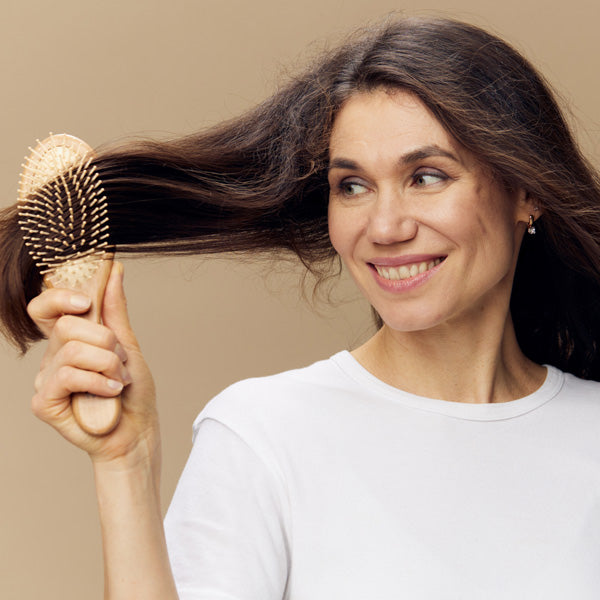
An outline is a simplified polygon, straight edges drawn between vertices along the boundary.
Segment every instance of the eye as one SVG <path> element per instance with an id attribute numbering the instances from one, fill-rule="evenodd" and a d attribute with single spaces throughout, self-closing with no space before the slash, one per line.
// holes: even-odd
<path id="1" fill-rule="evenodd" d="M 337 186 L 339 193 L 347 197 L 353 197 L 364 193 L 368 191 L 368 188 L 363 184 L 359 182 L 350 180 L 345 180 L 341 182 Z"/>
<path id="2" fill-rule="evenodd" d="M 447 180 L 448 176 L 443 173 L 439 171 L 419 171 L 413 175 L 413 182 L 416 187 L 425 187 Z"/>

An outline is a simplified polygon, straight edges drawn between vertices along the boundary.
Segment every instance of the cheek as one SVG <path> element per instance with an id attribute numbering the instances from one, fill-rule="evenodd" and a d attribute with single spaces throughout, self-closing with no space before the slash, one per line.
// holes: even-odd
<path id="1" fill-rule="evenodd" d="M 328 223 L 329 237 L 332 245 L 336 251 L 340 256 L 344 256 L 348 251 L 351 246 L 351 241 L 352 233 L 349 228 L 349 223 L 346 215 L 341 210 L 330 203 L 328 211 Z"/>
<path id="2" fill-rule="evenodd" d="M 518 246 L 516 221 L 514 205 L 510 198 L 499 196 L 490 198 L 488 208 L 479 215 L 478 224 L 478 231 L 485 244 L 489 247 L 490 252 L 496 252 L 499 258 L 502 256 L 511 256 L 518 251 Z"/>
<path id="3" fill-rule="evenodd" d="M 486 189 L 477 190 L 467 202 L 456 203 L 457 210 L 452 215 L 448 215 L 448 219 L 452 221 L 452 229 L 460 240 L 461 244 L 478 248 L 495 247 L 499 250 L 505 246 L 508 240 L 513 239 L 514 227 L 514 217 L 512 208 L 508 200 L 499 194 L 492 194 Z"/>
<path id="4" fill-rule="evenodd" d="M 514 225 L 511 220 L 510 215 L 495 207 L 491 210 L 474 212 L 470 227 L 463 232 L 462 246 L 468 248 L 472 269 L 473 276 L 477 273 L 477 277 L 496 281 L 502 278 L 513 269 L 518 253 L 518 245 L 515 235 Z"/>

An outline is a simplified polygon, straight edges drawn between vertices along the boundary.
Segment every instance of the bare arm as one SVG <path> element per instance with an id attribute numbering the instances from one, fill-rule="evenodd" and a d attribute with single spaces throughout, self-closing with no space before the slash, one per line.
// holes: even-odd
<path id="1" fill-rule="evenodd" d="M 178 598 L 170 569 L 164 536 L 160 506 L 158 483 L 152 468 L 146 464 L 130 466 L 100 463 L 94 466 L 103 543 L 105 570 L 105 598 L 112 600 L 166 600 Z"/>
<path id="2" fill-rule="evenodd" d="M 34 413 L 54 427 L 68 440 L 88 453 L 93 463 L 102 533 L 105 568 L 105 599 L 110 600 L 174 600 L 178 598 L 170 568 L 164 536 L 160 506 L 160 437 L 153 381 L 128 321 L 125 298 L 122 286 L 122 265 L 115 263 L 106 291 L 103 306 L 103 326 L 74 316 L 86 311 L 85 304 L 73 303 L 73 291 L 53 289 L 45 291 L 30 303 L 29 310 L 31 316 L 48 338 L 48 346 L 35 382 L 36 392 L 31 403 Z M 121 391 L 123 406 L 121 421 L 115 430 L 107 436 L 97 437 L 85 433 L 74 420 L 70 403 L 70 394 L 85 391 L 110 398 Z"/>

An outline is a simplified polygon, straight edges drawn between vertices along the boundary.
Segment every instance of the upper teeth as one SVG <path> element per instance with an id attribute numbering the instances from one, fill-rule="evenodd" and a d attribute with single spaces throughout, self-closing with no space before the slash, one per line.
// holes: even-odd
<path id="1" fill-rule="evenodd" d="M 379 275 L 386 279 L 397 280 L 413 277 L 428 270 L 441 263 L 442 259 L 438 258 L 434 260 L 404 265 L 397 267 L 386 267 L 374 265 Z"/>

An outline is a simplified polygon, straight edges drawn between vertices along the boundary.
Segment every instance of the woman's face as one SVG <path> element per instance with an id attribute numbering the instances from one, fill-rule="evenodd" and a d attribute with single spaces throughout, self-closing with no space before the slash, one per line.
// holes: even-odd
<path id="1" fill-rule="evenodd" d="M 352 96 L 336 116 L 330 142 L 330 171 L 329 229 L 331 241 L 362 292 L 390 328 L 401 331 L 424 330 L 444 323 L 463 322 L 472 326 L 472 319 L 506 318 L 517 255 L 531 207 L 523 191 L 508 192 L 475 157 L 450 136 L 424 105 L 414 96 L 402 91 L 389 92 L 377 90 Z"/>

